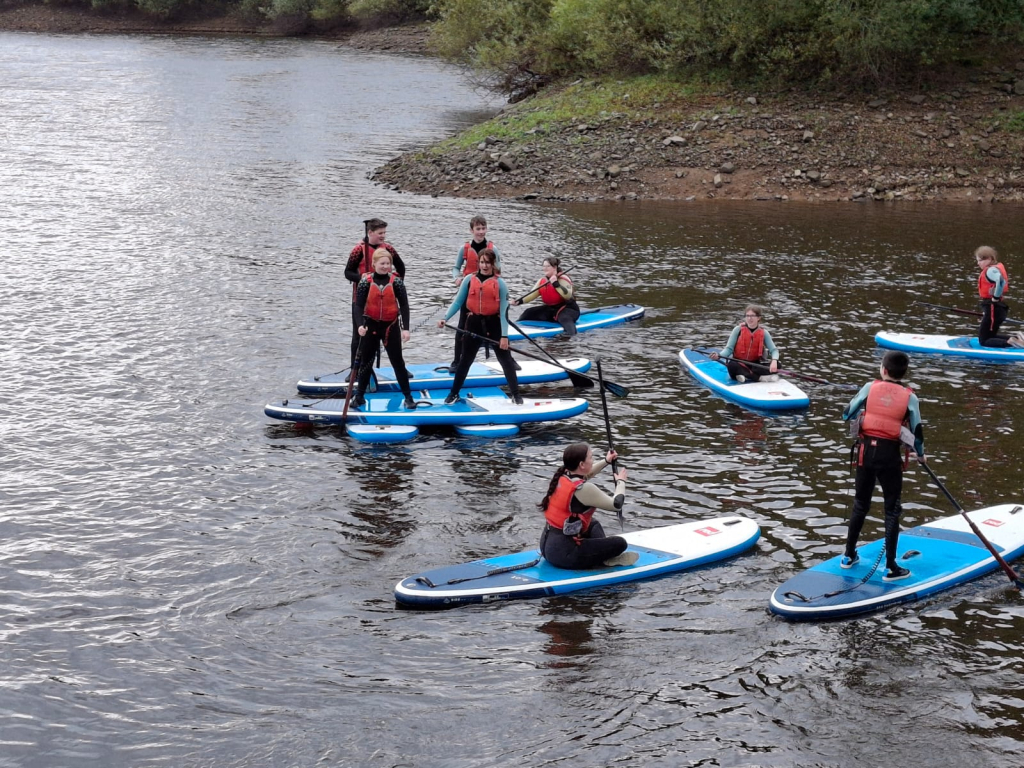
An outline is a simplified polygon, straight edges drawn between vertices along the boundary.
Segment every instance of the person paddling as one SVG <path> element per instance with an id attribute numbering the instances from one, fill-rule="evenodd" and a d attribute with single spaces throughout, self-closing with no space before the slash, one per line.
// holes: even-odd
<path id="1" fill-rule="evenodd" d="M 891 350 L 884 355 L 880 368 L 881 379 L 867 383 L 849 403 L 841 416 L 845 422 L 852 420 L 856 438 L 853 448 L 856 463 L 855 498 L 849 523 L 845 553 L 839 565 L 846 570 L 858 564 L 857 542 L 868 511 L 876 481 L 883 491 L 885 522 L 886 582 L 910 577 L 910 571 L 898 564 L 897 557 L 903 473 L 905 462 L 903 454 L 905 444 L 912 443 L 915 459 L 924 464 L 923 432 L 918 398 L 902 381 L 909 367 L 909 358 L 904 352 Z"/>
<path id="2" fill-rule="evenodd" d="M 495 270 L 499 275 L 501 271 L 500 253 L 495 245 L 487 237 L 488 226 L 485 217 L 477 215 L 470 220 L 470 230 L 472 237 L 459 250 L 452 273 L 455 286 L 459 288 L 466 277 L 478 272 L 479 253 L 487 248 L 495 253 Z M 460 312 L 455 339 L 453 361 L 449 367 L 450 371 L 454 373 L 460 363 L 468 312 L 464 305 Z"/>
<path id="3" fill-rule="evenodd" d="M 980 271 L 978 279 L 979 306 L 982 312 L 977 334 L 981 346 L 997 348 L 1015 347 L 1024 349 L 1024 334 L 1007 335 L 998 333 L 1008 314 L 1008 307 L 1003 300 L 1008 288 L 1008 277 L 1004 265 L 999 262 L 996 250 L 989 246 L 982 246 L 975 250 L 975 258 Z"/>
<path id="4" fill-rule="evenodd" d="M 601 523 L 593 517 L 596 510 L 617 511 L 623 507 L 627 472 L 624 467 L 613 474 L 615 485 L 611 497 L 590 480 L 618 457 L 614 450 L 609 450 L 603 460 L 595 462 L 592 448 L 587 443 L 576 443 L 564 448 L 561 466 L 554 474 L 545 495 L 538 506 L 543 510 L 546 524 L 540 539 L 540 552 L 551 565 L 561 568 L 578 570 L 621 565 L 633 565 L 638 559 L 637 552 L 627 552 L 627 541 L 619 536 L 606 536 Z"/>
<path id="5" fill-rule="evenodd" d="M 478 272 L 464 280 L 445 316 L 437 325 L 442 329 L 448 320 L 464 307 L 468 310 L 466 330 L 473 335 L 466 335 L 459 365 L 455 371 L 453 385 L 444 402 L 451 405 L 459 400 L 461 388 L 484 340 L 489 339 L 498 345 L 495 352 L 509 386 L 509 394 L 517 405 L 524 404 L 519 392 L 516 365 L 509 350 L 507 316 L 508 298 L 507 287 L 496 271 L 496 254 L 491 249 L 484 249 L 478 256 Z"/>
<path id="6" fill-rule="evenodd" d="M 393 268 L 404 281 L 405 273 L 405 266 L 396 249 L 385 241 L 388 223 L 376 217 L 365 221 L 365 236 L 353 249 L 349 255 L 345 269 L 345 277 L 353 284 L 352 307 L 352 333 L 350 366 L 354 364 L 359 338 L 358 329 L 362 322 L 361 312 L 357 311 L 355 300 L 358 286 L 364 274 L 373 272 L 372 258 L 375 251 L 381 247 L 390 252 Z"/>
<path id="7" fill-rule="evenodd" d="M 405 408 L 416 409 L 416 404 L 412 396 L 401 345 L 410 339 L 409 323 L 410 313 L 405 283 L 392 269 L 392 254 L 384 247 L 375 251 L 372 257 L 373 271 L 363 275 L 356 289 L 355 305 L 361 321 L 357 331 L 362 343 L 357 389 L 350 402 L 351 408 L 359 408 L 365 404 L 364 396 L 372 373 L 374 361 L 382 343 L 394 370 L 395 377 L 404 396 Z"/>
<path id="8" fill-rule="evenodd" d="M 760 325 L 764 309 L 756 305 L 750 305 L 746 307 L 743 323 L 734 328 L 725 347 L 718 353 L 710 353 L 709 358 L 717 361 L 720 357 L 731 358 L 726 364 L 730 377 L 740 383 L 762 381 L 771 382 L 778 381 L 779 353 L 768 330 Z M 761 373 L 745 363 L 750 362 L 763 364 L 767 357 L 769 374 Z"/>
<path id="9" fill-rule="evenodd" d="M 535 321 L 556 322 L 561 324 L 567 336 L 577 335 L 576 323 L 580 315 L 580 308 L 574 296 L 574 288 L 571 278 L 560 269 L 560 259 L 549 254 L 543 261 L 543 277 L 539 279 L 533 291 L 520 299 L 514 299 L 510 303 L 515 306 L 528 303 L 539 297 L 542 301 L 542 306 L 528 307 L 519 318 L 520 321 L 531 320 Z"/>

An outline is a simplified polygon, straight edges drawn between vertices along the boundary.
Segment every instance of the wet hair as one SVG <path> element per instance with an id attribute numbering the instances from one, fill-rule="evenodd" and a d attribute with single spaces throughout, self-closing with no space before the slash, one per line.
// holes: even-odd
<path id="1" fill-rule="evenodd" d="M 557 271 L 560 267 L 561 261 L 558 257 L 554 256 L 546 256 L 542 261 L 546 262 Z"/>
<path id="2" fill-rule="evenodd" d="M 543 510 L 545 510 L 552 495 L 555 491 L 561 478 L 578 468 L 581 462 L 585 460 L 590 449 L 588 443 L 574 443 L 566 447 L 563 452 L 562 466 L 555 471 L 546 493 L 538 506 Z"/>
<path id="3" fill-rule="evenodd" d="M 393 259 L 392 254 L 385 248 L 382 247 L 375 250 L 372 255 L 372 264 L 376 267 L 377 262 L 383 258 Z"/>
<path id="4" fill-rule="evenodd" d="M 472 229 L 479 225 L 487 227 L 487 223 L 486 218 L 480 215 L 476 215 L 470 219 L 470 229 Z"/>
<path id="5" fill-rule="evenodd" d="M 979 258 L 990 260 L 998 264 L 998 255 L 995 249 L 990 246 L 984 245 L 976 249 L 975 254 L 976 259 Z"/>
<path id="6" fill-rule="evenodd" d="M 747 312 L 754 312 L 760 320 L 763 318 L 764 311 L 762 306 L 751 304 L 745 308 L 744 314 Z"/>
<path id="7" fill-rule="evenodd" d="M 387 222 L 378 218 L 371 218 L 365 222 L 367 233 L 376 231 L 387 228 Z"/>
<path id="8" fill-rule="evenodd" d="M 905 352 L 894 350 L 890 350 L 883 355 L 882 366 L 886 372 L 892 379 L 901 380 L 906 374 L 909 368 L 909 358 Z"/>

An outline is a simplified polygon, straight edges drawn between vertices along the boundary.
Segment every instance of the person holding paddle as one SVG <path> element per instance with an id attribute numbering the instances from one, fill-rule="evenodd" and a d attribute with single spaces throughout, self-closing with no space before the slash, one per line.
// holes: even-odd
<path id="1" fill-rule="evenodd" d="M 363 276 L 373 271 L 372 257 L 377 249 L 384 248 L 390 253 L 393 268 L 404 281 L 405 273 L 405 265 L 395 248 L 385 241 L 388 223 L 376 217 L 364 221 L 365 229 L 364 238 L 355 246 L 349 255 L 345 269 L 345 276 L 353 285 L 352 323 L 353 329 L 351 344 L 350 366 L 354 365 L 359 339 L 358 329 L 362 322 L 362 313 L 356 309 L 356 295 L 358 286 Z"/>
<path id="2" fill-rule="evenodd" d="M 857 542 L 868 511 L 876 482 L 880 485 L 883 493 L 885 517 L 885 548 L 887 573 L 882 579 L 889 581 L 907 578 L 911 572 L 897 563 L 897 556 L 903 472 L 906 463 L 903 453 L 908 443 L 912 446 L 916 460 L 924 464 L 923 432 L 918 398 L 902 381 L 909 367 L 909 357 L 902 351 L 890 350 L 884 355 L 880 368 L 881 379 L 870 382 L 863 387 L 847 406 L 842 415 L 844 421 L 853 420 L 856 442 L 851 450 L 856 462 L 855 497 L 849 523 L 845 553 L 839 565 L 846 570 L 858 564 Z"/>
<path id="3" fill-rule="evenodd" d="M 461 247 L 452 270 L 452 276 L 456 287 L 460 286 L 465 278 L 477 272 L 479 253 L 486 249 L 492 250 L 495 255 L 495 271 L 500 274 L 501 269 L 500 254 L 495 244 L 487 239 L 488 224 L 483 216 L 477 215 L 470 220 L 470 230 L 472 238 Z M 455 337 L 453 361 L 449 367 L 450 371 L 454 372 L 459 365 L 465 336 L 464 332 L 468 315 L 468 311 L 464 306 L 460 313 Z"/>
<path id="4" fill-rule="evenodd" d="M 361 319 L 357 330 L 362 346 L 356 391 L 350 402 L 351 408 L 359 408 L 365 404 L 365 392 L 372 373 L 374 361 L 382 342 L 394 370 L 395 377 L 404 396 L 404 406 L 409 409 L 416 409 L 416 403 L 413 398 L 402 350 L 402 344 L 410 339 L 409 323 L 410 315 L 407 294 L 403 280 L 392 269 L 392 254 L 384 247 L 375 250 L 372 257 L 373 271 L 363 275 L 356 289 L 355 306 Z"/>
<path id="5" fill-rule="evenodd" d="M 764 309 L 756 305 L 748 305 L 745 311 L 744 322 L 732 330 L 726 346 L 718 353 L 712 352 L 707 356 L 712 360 L 717 360 L 721 357 L 730 359 L 726 364 L 730 377 L 740 383 L 762 381 L 771 382 L 778 381 L 779 353 L 768 330 L 760 325 Z M 767 375 L 763 373 L 766 355 L 769 359 Z M 757 363 L 756 368 L 745 363 Z"/>
<path id="6" fill-rule="evenodd" d="M 975 252 L 975 259 L 981 271 L 978 278 L 979 305 L 982 315 L 978 329 L 978 339 L 981 346 L 997 348 L 1024 348 L 1024 337 L 1017 333 L 1011 336 L 997 333 L 1008 314 L 1008 306 L 1002 301 L 1008 286 L 1008 277 L 1004 265 L 999 262 L 997 252 L 991 246 L 981 246 Z"/>
<path id="7" fill-rule="evenodd" d="M 496 266 L 497 256 L 493 250 L 485 249 L 478 255 L 478 271 L 462 281 L 458 291 L 444 318 L 437 323 L 439 328 L 445 327 L 447 320 L 465 307 L 468 313 L 460 362 L 454 373 L 453 385 L 444 402 L 448 404 L 456 403 L 460 398 L 461 388 L 481 346 L 489 341 L 496 342 L 495 353 L 509 386 L 509 393 L 516 405 L 523 405 L 523 400 L 519 393 L 516 365 L 509 350 L 507 314 L 508 302 L 507 286 L 497 273 Z"/>
<path id="8" fill-rule="evenodd" d="M 528 303 L 540 296 L 543 305 L 527 308 L 519 318 L 519 321 L 531 320 L 535 321 L 556 322 L 562 326 L 567 336 L 576 336 L 576 323 L 580 315 L 580 308 L 574 297 L 573 283 L 566 273 L 560 270 L 560 259 L 550 254 L 543 261 L 543 277 L 539 279 L 533 291 L 518 299 L 514 299 L 510 303 L 517 306 Z"/>
<path id="9" fill-rule="evenodd" d="M 627 552 L 628 543 L 620 536 L 606 536 L 600 522 L 593 518 L 595 510 L 619 511 L 623 505 L 627 472 L 624 467 L 613 473 L 615 484 L 611 497 L 590 480 L 618 457 L 614 450 L 609 450 L 604 459 L 595 462 L 593 451 L 587 443 L 574 443 L 564 449 L 561 466 L 554 474 L 545 495 L 538 506 L 543 510 L 546 524 L 540 540 L 540 552 L 551 565 L 561 568 L 578 570 L 621 565 L 633 565 L 638 559 L 637 552 Z"/>

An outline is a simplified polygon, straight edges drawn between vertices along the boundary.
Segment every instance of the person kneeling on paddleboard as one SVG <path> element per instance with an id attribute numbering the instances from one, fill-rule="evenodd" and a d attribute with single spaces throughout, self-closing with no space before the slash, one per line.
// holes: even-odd
<path id="1" fill-rule="evenodd" d="M 561 568 L 577 570 L 597 568 L 604 566 L 633 565 L 638 559 L 637 552 L 627 552 L 627 541 L 619 536 L 607 537 L 599 521 L 592 519 L 596 509 L 618 511 L 623 505 L 627 473 L 624 468 L 614 473 L 615 487 L 610 497 L 589 480 L 618 457 L 614 450 L 608 450 L 606 458 L 595 463 L 592 449 L 585 443 L 575 443 L 564 449 L 562 465 L 554 474 L 546 494 L 538 506 L 544 511 L 546 524 L 540 539 L 540 552 L 551 565 Z"/>
<path id="2" fill-rule="evenodd" d="M 374 362 L 382 342 L 394 370 L 395 377 L 405 397 L 404 404 L 409 409 L 416 409 L 402 351 L 402 344 L 410 339 L 408 327 L 410 315 L 407 294 L 403 280 L 392 269 L 392 254 L 387 250 L 381 247 L 372 254 L 373 271 L 364 274 L 357 286 L 355 304 L 362 322 L 356 330 L 361 338 L 356 361 L 359 366 L 357 390 L 351 401 L 352 408 L 359 408 L 365 404 L 364 395 L 372 373 Z"/>
<path id="3" fill-rule="evenodd" d="M 580 308 L 574 296 L 574 289 L 572 281 L 569 276 L 560 270 L 560 259 L 549 254 L 543 261 L 544 278 L 539 279 L 533 291 L 520 299 L 515 299 L 509 302 L 513 305 L 526 304 L 539 297 L 542 301 L 542 306 L 528 307 L 519 318 L 519 321 L 542 321 L 559 323 L 563 328 L 567 336 L 573 336 L 577 334 L 576 323 L 580 316 Z"/>
<path id="4" fill-rule="evenodd" d="M 981 246 L 975 252 L 976 263 L 981 270 L 978 280 L 979 306 L 982 314 L 977 334 L 980 345 L 985 347 L 1000 348 L 1012 347 L 1024 349 L 1024 334 L 1017 333 L 1012 335 L 1000 334 L 999 331 L 1008 314 L 1008 307 L 1003 299 L 1008 288 L 1008 277 L 1004 265 L 999 262 L 997 252 L 991 246 Z"/>
<path id="5" fill-rule="evenodd" d="M 884 500 L 885 526 L 886 582 L 910 577 L 910 571 L 900 566 L 897 561 L 903 471 L 906 465 L 905 450 L 913 449 L 915 458 L 924 464 L 923 432 L 918 397 L 901 381 L 909 369 L 909 358 L 904 352 L 892 350 L 884 355 L 880 369 L 881 379 L 867 383 L 848 404 L 842 415 L 843 421 L 851 421 L 851 431 L 857 436 L 852 451 L 856 466 L 855 498 L 849 523 L 845 554 L 840 563 L 845 570 L 858 565 L 857 542 L 868 511 L 876 482 L 881 486 Z"/>
<path id="6" fill-rule="evenodd" d="M 733 329 L 726 346 L 720 353 L 710 353 L 709 358 L 716 361 L 720 357 L 731 358 L 726 364 L 730 377 L 740 383 L 762 381 L 771 382 L 778 381 L 779 353 L 769 332 L 760 325 L 764 309 L 756 305 L 748 305 L 746 309 L 743 323 Z M 766 363 L 768 368 L 768 374 L 762 373 Z M 756 368 L 742 362 L 758 364 Z"/>

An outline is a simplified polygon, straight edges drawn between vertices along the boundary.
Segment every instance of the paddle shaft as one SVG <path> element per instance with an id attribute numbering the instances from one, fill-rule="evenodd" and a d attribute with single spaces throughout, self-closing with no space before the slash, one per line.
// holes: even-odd
<path id="1" fill-rule="evenodd" d="M 513 321 L 508 316 L 508 311 L 506 308 L 506 319 L 508 323 L 530 343 L 540 351 L 551 362 L 555 365 L 561 367 L 561 364 L 547 350 L 540 346 L 538 342 L 528 335 Z M 593 380 L 588 377 L 567 369 L 570 380 L 574 387 L 584 388 L 593 386 Z"/>
<path id="2" fill-rule="evenodd" d="M 551 279 L 545 278 L 543 282 L 540 283 L 527 293 L 515 300 L 517 302 L 521 303 L 526 296 L 552 283 Z M 560 276 L 567 273 L 576 267 L 575 265 L 561 271 L 556 275 L 555 280 Z"/>
<path id="3" fill-rule="evenodd" d="M 927 472 L 938 487 L 954 507 L 965 519 L 974 533 L 993 556 L 1009 579 L 1019 589 L 1024 590 L 1024 583 L 1014 570 L 997 551 L 962 507 L 947 489 L 927 463 L 921 462 Z"/>
<path id="4" fill-rule="evenodd" d="M 924 306 L 953 313 L 964 315 L 980 317 L 984 314 L 980 311 L 963 309 L 951 307 L 920 301 L 915 301 L 915 303 Z M 1024 324 L 1024 321 L 1006 318 L 1002 322 L 1013 324 Z"/>
<path id="5" fill-rule="evenodd" d="M 786 369 L 777 368 L 776 373 L 826 385 L 846 387 L 853 385 L 835 384 L 819 377 L 809 375 Z M 723 360 L 727 362 L 734 362 L 751 367 L 753 369 L 770 373 L 770 366 L 755 362 L 738 359 L 719 355 L 719 360 Z M 700 348 L 692 348 L 697 352 L 701 354 L 708 355 L 712 354 Z"/>
<path id="6" fill-rule="evenodd" d="M 614 446 L 611 433 L 610 420 L 605 392 L 601 362 L 599 358 L 596 363 L 598 372 L 598 379 L 600 383 L 600 391 L 603 415 L 605 426 L 608 448 L 609 452 L 614 450 Z M 621 525 L 624 529 L 624 518 L 622 506 L 617 506 L 616 513 Z M 613 475 L 617 472 L 617 461 L 613 459 L 611 464 Z"/>

